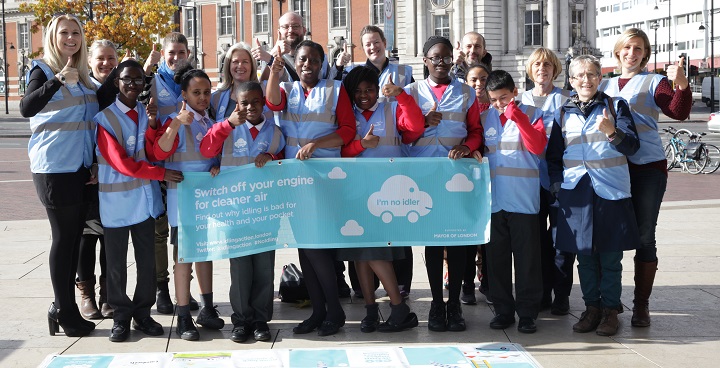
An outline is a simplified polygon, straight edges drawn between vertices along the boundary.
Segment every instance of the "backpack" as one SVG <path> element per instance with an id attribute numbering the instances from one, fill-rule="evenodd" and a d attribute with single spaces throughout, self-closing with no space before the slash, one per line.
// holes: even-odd
<path id="1" fill-rule="evenodd" d="M 294 303 L 310 299 L 301 271 L 293 262 L 283 266 L 283 270 L 281 274 L 279 290 L 279 296 L 282 302 Z"/>

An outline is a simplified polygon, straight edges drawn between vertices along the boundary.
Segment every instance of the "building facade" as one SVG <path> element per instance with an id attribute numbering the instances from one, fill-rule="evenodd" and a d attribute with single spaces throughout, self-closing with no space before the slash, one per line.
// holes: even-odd
<path id="1" fill-rule="evenodd" d="M 562 61 L 568 53 L 595 53 L 595 16 L 596 0 L 395 0 L 396 23 L 395 46 L 399 62 L 413 65 L 416 80 L 422 77 L 422 46 L 430 35 L 443 35 L 456 44 L 466 32 L 477 31 L 485 36 L 488 51 L 493 55 L 493 68 L 507 70 L 515 77 L 520 89 L 526 88 L 525 64 L 528 57 L 535 48 L 545 46 L 555 51 Z M 279 17 L 286 11 L 295 11 L 303 16 L 308 33 L 307 37 L 324 46 L 329 56 L 334 58 L 346 42 L 353 46 L 353 61 L 360 64 L 366 60 L 360 44 L 359 32 L 367 24 L 383 26 L 385 0 L 354 1 L 350 0 L 201 0 L 193 2 L 181 0 L 175 20 L 179 30 L 188 37 L 191 51 L 197 46 L 197 65 L 205 70 L 216 84 L 220 81 L 219 73 L 225 51 L 234 43 L 242 41 L 253 46 L 258 42 L 269 49 L 276 43 Z M 8 91 L 11 98 L 20 98 L 24 84 L 21 69 L 29 64 L 29 60 L 22 58 L 42 46 L 42 32 L 33 34 L 29 32 L 33 19 L 32 14 L 18 13 L 19 0 L 7 0 L 6 5 L 6 20 Z M 561 86 L 564 80 L 560 76 L 556 83 Z"/>
<path id="2" fill-rule="evenodd" d="M 645 31 L 652 46 L 653 53 L 648 64 L 648 70 L 663 69 L 668 64 L 677 62 L 680 55 L 686 53 L 691 65 L 699 67 L 701 73 L 709 73 L 710 55 L 710 35 L 713 30 L 710 20 L 710 1 L 704 0 L 597 0 L 597 25 L 596 42 L 603 55 L 602 62 L 604 72 L 610 71 L 618 66 L 612 54 L 613 49 L 619 35 L 629 28 L 639 28 Z M 720 60 L 716 58 L 714 62 L 717 67 Z"/>

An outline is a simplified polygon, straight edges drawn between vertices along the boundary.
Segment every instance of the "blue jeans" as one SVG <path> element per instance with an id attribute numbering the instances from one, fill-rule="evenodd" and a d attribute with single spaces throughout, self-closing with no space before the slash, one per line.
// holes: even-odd
<path id="1" fill-rule="evenodd" d="M 640 247 L 636 250 L 635 260 L 641 262 L 653 262 L 657 261 L 657 257 L 656 240 L 655 235 L 658 217 L 662 201 L 667 185 L 667 176 L 664 172 L 654 169 L 650 169 L 638 170 L 630 170 L 631 182 L 631 192 L 633 205 L 640 236 L 641 243 Z"/>
<path id="2" fill-rule="evenodd" d="M 589 255 L 577 254 L 578 267 L 578 275 L 585 305 L 600 308 L 604 308 L 618 309 L 622 308 L 621 302 L 622 282 L 622 266 L 621 262 L 623 257 L 623 251 L 618 251 L 614 252 L 608 252 L 596 253 Z"/>

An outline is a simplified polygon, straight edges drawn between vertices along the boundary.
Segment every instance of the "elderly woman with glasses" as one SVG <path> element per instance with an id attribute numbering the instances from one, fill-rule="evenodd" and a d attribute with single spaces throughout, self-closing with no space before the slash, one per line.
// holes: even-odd
<path id="1" fill-rule="evenodd" d="M 617 314 L 622 311 L 621 296 L 622 285 L 621 280 L 623 251 L 637 248 L 639 239 L 630 192 L 630 178 L 627 157 L 637 152 L 639 145 L 637 130 L 627 102 L 618 96 L 613 98 L 598 90 L 601 66 L 596 57 L 584 55 L 574 59 L 570 65 L 571 83 L 577 93 L 561 107 L 556 115 L 547 149 L 547 159 L 551 184 L 550 191 L 558 198 L 559 210 L 555 247 L 560 251 L 577 253 L 578 273 L 586 309 L 579 322 L 573 326 L 573 331 L 582 333 L 594 331 L 601 336 L 614 335 L 618 329 Z"/>

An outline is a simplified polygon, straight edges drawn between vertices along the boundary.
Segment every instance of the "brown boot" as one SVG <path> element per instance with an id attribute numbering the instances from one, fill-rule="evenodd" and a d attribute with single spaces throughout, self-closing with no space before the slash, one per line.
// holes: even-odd
<path id="1" fill-rule="evenodd" d="M 83 317 L 87 319 L 103 319 L 102 315 L 98 309 L 95 299 L 95 292 L 94 288 L 95 284 L 95 280 L 93 276 L 93 278 L 85 281 L 80 281 L 76 280 L 76 287 L 80 290 L 81 296 L 81 300 L 80 311 Z"/>
<path id="2" fill-rule="evenodd" d="M 592 306 L 587 306 L 586 311 L 582 313 L 580 320 L 575 324 L 573 326 L 573 332 L 585 333 L 590 332 L 596 329 L 600 323 L 602 318 L 602 309 Z"/>
<path id="3" fill-rule="evenodd" d="M 657 261 L 651 262 L 643 262 L 635 261 L 635 274 L 634 278 L 635 282 L 633 314 L 631 320 L 631 325 L 635 327 L 648 327 L 651 323 L 649 312 L 649 298 L 651 294 L 658 263 Z"/>
<path id="4" fill-rule="evenodd" d="M 114 314 L 114 310 L 107 302 L 107 292 L 106 279 L 103 275 L 99 279 L 99 298 L 98 303 L 100 307 L 100 312 L 104 318 L 113 318 Z"/>
<path id="5" fill-rule="evenodd" d="M 618 314 L 618 310 L 610 308 L 604 308 L 603 311 L 602 319 L 596 330 L 596 334 L 602 336 L 611 336 L 616 334 L 618 330 L 619 325 Z"/>

